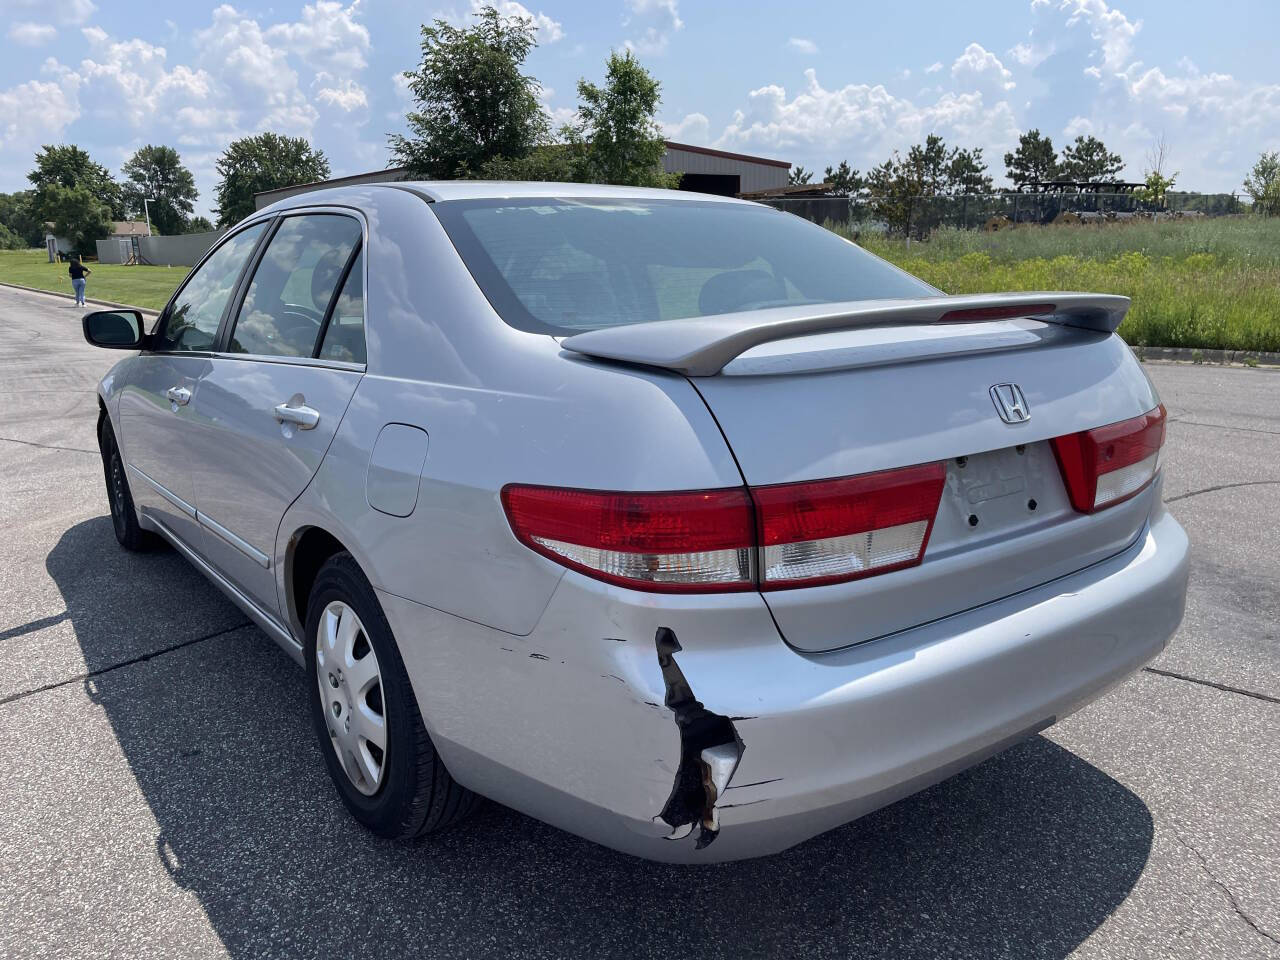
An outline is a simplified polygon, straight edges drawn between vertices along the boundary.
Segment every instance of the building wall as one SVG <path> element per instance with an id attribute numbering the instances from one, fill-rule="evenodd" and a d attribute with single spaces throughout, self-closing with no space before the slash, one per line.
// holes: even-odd
<path id="1" fill-rule="evenodd" d="M 155 265 L 194 265 L 226 230 L 224 229 L 201 233 L 167 236 L 139 237 L 139 254 L 144 263 Z"/>
<path id="2" fill-rule="evenodd" d="M 774 189 L 788 185 L 789 166 L 774 165 L 752 160 L 733 158 L 669 147 L 663 158 L 663 169 L 667 172 L 719 175 L 736 175 L 740 177 L 740 192 L 746 193 L 759 190 Z"/>

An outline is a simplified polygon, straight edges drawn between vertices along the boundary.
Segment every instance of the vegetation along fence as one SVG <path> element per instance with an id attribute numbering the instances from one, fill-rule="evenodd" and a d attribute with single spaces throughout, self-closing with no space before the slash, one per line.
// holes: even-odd
<path id="1" fill-rule="evenodd" d="M 963 229 L 997 230 L 1017 224 L 1065 222 L 1086 223 L 1122 222 L 1135 219 L 1173 217 L 1209 217 L 1243 213 L 1249 208 L 1233 194 L 1166 193 L 1162 204 L 1147 200 L 1139 193 L 1024 193 L 1010 192 L 980 195 L 943 195 L 880 198 L 864 196 L 769 199 L 763 202 L 817 223 L 856 224 L 860 230 L 922 238 L 943 225 Z"/>

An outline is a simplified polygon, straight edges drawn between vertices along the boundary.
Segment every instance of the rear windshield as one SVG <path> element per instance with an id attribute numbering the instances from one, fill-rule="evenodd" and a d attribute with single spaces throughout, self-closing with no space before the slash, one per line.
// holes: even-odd
<path id="1" fill-rule="evenodd" d="M 479 286 L 506 323 L 525 331 L 566 334 L 612 326 L 737 312 L 767 307 L 937 295 L 937 290 L 821 227 L 775 209 L 755 205 L 677 200 L 528 199 L 446 201 L 431 205 Z"/>

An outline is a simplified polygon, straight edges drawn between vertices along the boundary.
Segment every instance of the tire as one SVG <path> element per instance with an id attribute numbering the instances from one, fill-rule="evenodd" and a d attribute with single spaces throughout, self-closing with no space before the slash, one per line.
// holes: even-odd
<path id="1" fill-rule="evenodd" d="M 109 419 L 104 417 L 99 434 L 99 444 L 103 462 L 106 487 L 115 536 L 121 546 L 130 551 L 145 551 L 154 547 L 159 540 L 155 534 L 140 527 L 122 459 Z"/>
<path id="2" fill-rule="evenodd" d="M 324 563 L 312 586 L 308 602 L 305 653 L 312 718 L 318 744 L 335 787 L 351 815 L 379 837 L 408 841 L 447 827 L 464 817 L 474 807 L 476 795 L 454 782 L 429 738 L 393 635 L 373 589 L 352 557 L 343 551 Z M 372 722 L 380 709 L 381 727 Z M 353 612 L 356 618 L 354 628 L 347 618 Z M 380 731 L 384 745 L 376 744 Z"/>

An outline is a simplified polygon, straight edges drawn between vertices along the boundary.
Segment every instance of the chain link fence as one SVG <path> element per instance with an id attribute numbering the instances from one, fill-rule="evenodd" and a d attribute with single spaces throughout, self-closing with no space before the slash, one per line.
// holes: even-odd
<path id="1" fill-rule="evenodd" d="M 1096 223 L 1144 218 L 1224 216 L 1246 212 L 1247 207 L 1235 194 L 1204 194 L 1169 191 L 1162 206 L 1144 200 L 1135 192 L 1101 193 L 1028 193 L 1008 192 L 978 195 L 926 196 L 880 200 L 864 196 L 770 199 L 761 202 L 818 223 L 855 224 L 862 230 L 873 230 L 919 238 L 940 227 L 995 230 L 1018 224 L 1045 224 L 1057 222 Z"/>

